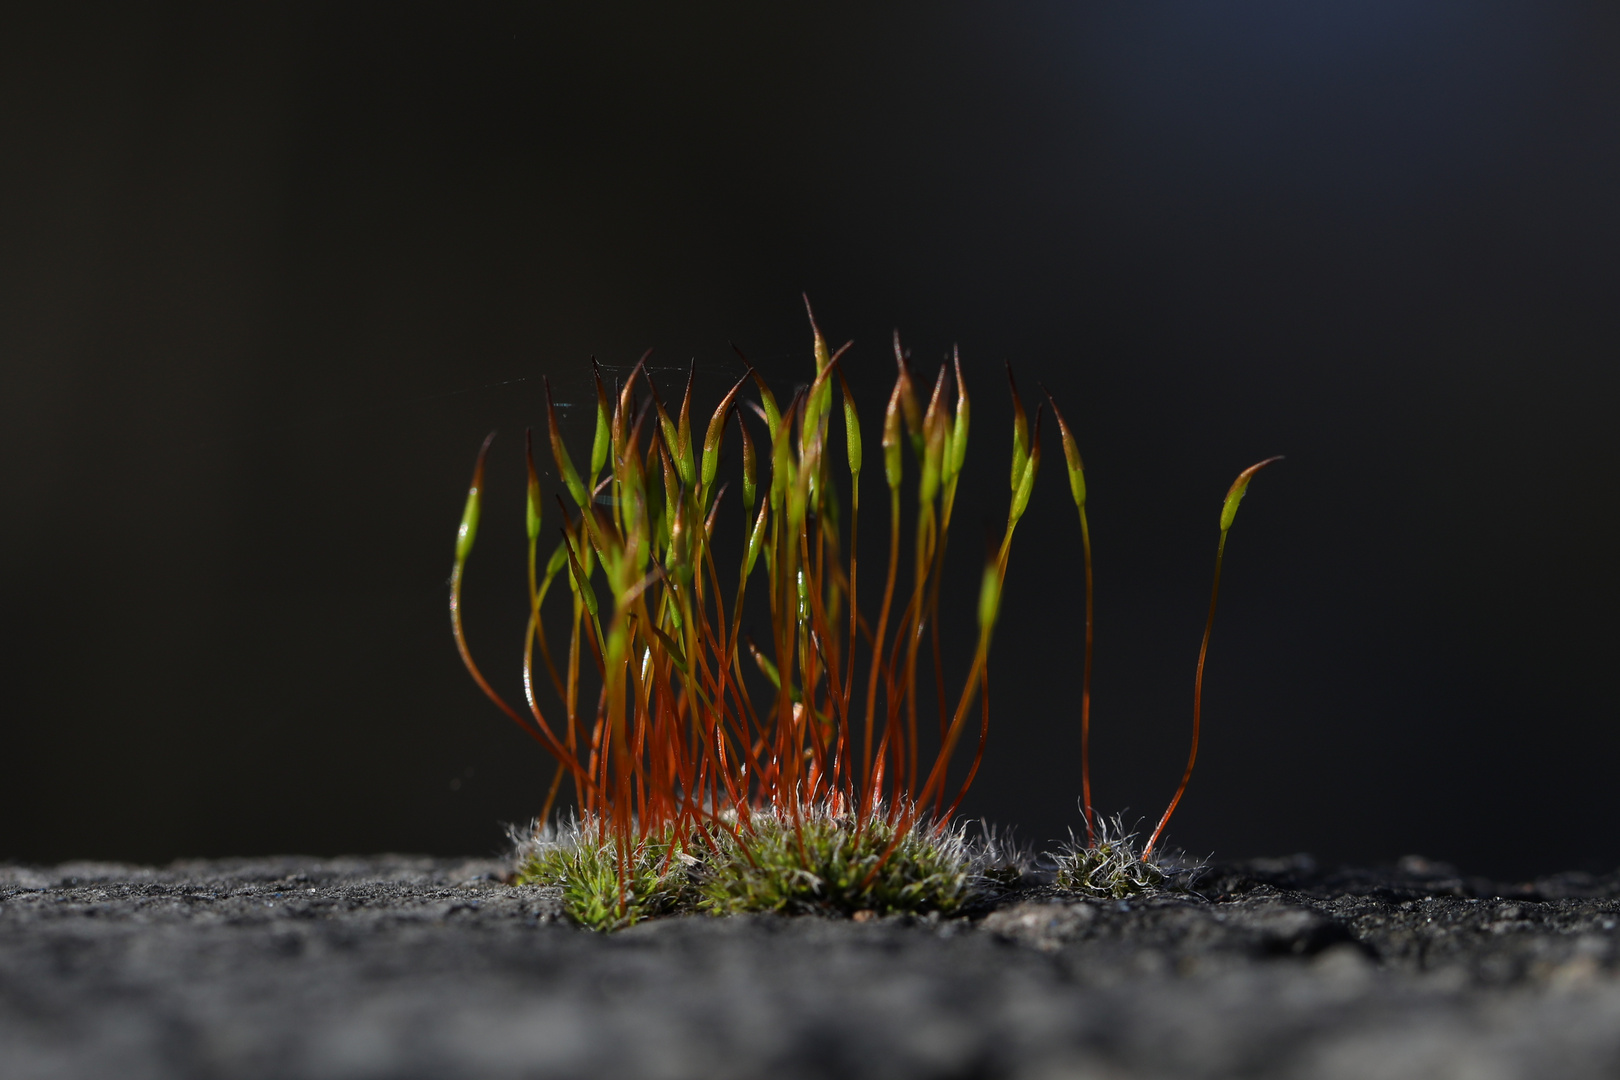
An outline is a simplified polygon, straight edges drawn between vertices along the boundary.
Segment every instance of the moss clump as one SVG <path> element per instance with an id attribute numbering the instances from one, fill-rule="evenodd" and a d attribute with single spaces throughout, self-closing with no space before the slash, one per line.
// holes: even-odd
<path id="1" fill-rule="evenodd" d="M 514 883 L 559 886 L 567 916 L 581 926 L 600 931 L 616 930 L 654 916 L 700 911 L 718 915 L 758 912 L 837 915 L 869 910 L 879 914 L 953 912 L 971 895 L 980 873 L 959 827 L 936 831 L 931 825 L 913 824 L 895 845 L 896 826 L 883 819 L 868 822 L 857 837 L 851 817 L 806 811 L 797 824 L 785 815 L 764 811 L 753 814 L 747 824 L 680 839 L 671 834 L 646 839 L 630 852 L 621 892 L 618 849 L 611 839 L 604 842 L 595 828 L 577 823 L 536 831 L 519 840 Z M 881 867 L 868 885 L 866 879 L 882 859 Z"/>
<path id="2" fill-rule="evenodd" d="M 882 819 L 869 822 L 857 837 L 852 819 L 825 814 L 805 814 L 797 824 L 782 814 L 755 814 L 748 830 L 739 833 L 747 847 L 723 833 L 701 874 L 702 908 L 717 914 L 756 912 L 847 914 L 868 909 L 879 914 L 951 912 L 961 906 L 972 888 L 975 867 L 959 830 L 914 824 L 900 839 L 869 884 L 865 880 L 896 839 L 896 826 Z"/>
<path id="3" fill-rule="evenodd" d="M 1186 867 L 1177 860 L 1144 858 L 1135 842 L 1136 834 L 1125 830 L 1119 818 L 1107 819 L 1098 817 L 1095 842 L 1089 846 L 1073 842 L 1055 856 L 1057 867 L 1056 884 L 1061 888 L 1095 898 L 1120 899 L 1163 891 L 1184 891 L 1200 866 Z"/>
<path id="4" fill-rule="evenodd" d="M 574 922 L 597 931 L 617 930 L 648 918 L 693 908 L 699 899 L 692 868 L 696 860 L 669 837 L 649 838 L 631 850 L 621 892 L 619 850 L 611 837 L 604 841 L 591 828 L 575 825 L 539 833 L 520 845 L 518 866 L 513 883 L 561 887 L 565 911 Z"/>

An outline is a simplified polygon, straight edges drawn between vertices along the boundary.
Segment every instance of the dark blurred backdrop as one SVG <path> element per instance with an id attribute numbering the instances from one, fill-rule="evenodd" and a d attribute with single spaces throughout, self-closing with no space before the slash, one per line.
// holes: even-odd
<path id="1" fill-rule="evenodd" d="M 540 803 L 549 764 L 479 696 L 458 665 L 443 607 L 454 531 L 478 440 L 500 428 L 469 598 L 473 643 L 511 689 L 521 631 L 522 426 L 543 420 L 540 375 L 579 401 L 591 353 L 621 370 L 650 345 L 670 394 L 693 358 L 708 403 L 740 372 L 734 340 L 784 389 L 810 371 L 801 289 L 834 339 L 855 338 L 851 365 L 874 423 L 893 370 L 886 339 L 897 326 L 925 368 L 959 342 L 975 400 L 974 446 L 953 572 L 969 623 L 981 525 L 1004 512 L 1009 421 L 1000 363 L 1059 394 L 1087 454 L 1097 565 L 1096 773 L 1100 806 L 1156 816 L 1180 775 L 1220 497 L 1238 468 L 1272 452 L 1289 459 L 1257 480 L 1234 532 L 1211 660 L 1201 766 L 1172 831 L 1187 849 L 1229 856 L 1309 850 L 1326 860 L 1382 861 L 1415 851 L 1502 876 L 1620 863 L 1616 826 L 1620 343 L 1620 17 L 1612 4 L 1531 2 L 840 4 L 157 5 L 7 19 L 0 41 L 0 711 L 0 856 L 30 860 L 386 850 L 487 853 Z M 1034 508 L 1019 534 L 997 650 L 993 739 L 969 808 L 1046 843 L 1077 824 L 1076 531 L 1055 440 Z M 571 439 L 589 440 L 588 414 L 565 409 Z"/>

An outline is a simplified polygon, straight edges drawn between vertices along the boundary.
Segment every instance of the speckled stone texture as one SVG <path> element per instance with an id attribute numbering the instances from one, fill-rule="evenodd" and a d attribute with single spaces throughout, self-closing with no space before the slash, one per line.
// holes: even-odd
<path id="1" fill-rule="evenodd" d="M 665 919 L 602 937 L 561 921 L 553 892 L 502 884 L 497 863 L 382 857 L 358 859 L 266 859 L 181 863 L 162 869 L 76 863 L 48 869 L 0 867 L 0 1075 L 9 1080 L 190 1078 L 833 1077 L 1203 1078 L 1574 1078 L 1620 1076 L 1620 879 L 1568 876 L 1510 888 L 1469 879 L 1414 858 L 1389 871 L 1322 874 L 1297 858 L 1219 867 L 1200 883 L 1201 896 L 1126 902 L 1078 901 L 1033 884 L 964 919 L 851 921 L 765 917 Z"/>

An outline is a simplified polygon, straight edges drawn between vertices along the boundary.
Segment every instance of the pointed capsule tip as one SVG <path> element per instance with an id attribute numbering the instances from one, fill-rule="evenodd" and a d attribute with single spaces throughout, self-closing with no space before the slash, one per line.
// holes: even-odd
<path id="1" fill-rule="evenodd" d="M 475 486 L 481 485 L 485 462 L 486 458 L 497 432 L 493 430 L 484 438 L 479 450 L 475 467 Z"/>
<path id="2" fill-rule="evenodd" d="M 1241 472 L 1229 489 L 1224 501 L 1220 521 L 1220 529 L 1223 534 L 1231 528 L 1238 508 L 1254 475 L 1263 468 L 1283 459 L 1283 455 L 1275 455 L 1250 466 Z"/>
<path id="3" fill-rule="evenodd" d="M 1065 455 L 1072 496 L 1076 506 L 1083 510 L 1086 499 L 1086 490 L 1083 465 L 1077 442 L 1074 437 L 1051 393 L 1043 384 L 1038 384 L 1045 395 L 1053 411 L 1054 417 L 1059 427 L 1061 444 Z"/>
<path id="4" fill-rule="evenodd" d="M 462 518 L 458 528 L 455 549 L 455 558 L 458 569 L 466 560 L 472 548 L 476 535 L 481 508 L 481 499 L 486 456 L 496 434 L 493 430 L 484 440 L 479 451 Z"/>

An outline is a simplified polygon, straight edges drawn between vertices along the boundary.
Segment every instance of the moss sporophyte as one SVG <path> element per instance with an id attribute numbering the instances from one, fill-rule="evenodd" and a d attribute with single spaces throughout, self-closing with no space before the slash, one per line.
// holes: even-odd
<path id="1" fill-rule="evenodd" d="M 993 879 L 985 845 L 971 847 L 953 818 L 982 761 L 990 715 L 988 661 L 1013 541 L 1040 469 L 1043 402 L 1032 423 L 1011 380 L 1014 427 L 1008 514 L 981 572 L 973 657 L 953 686 L 941 657 L 941 573 L 970 431 L 970 401 L 959 355 L 941 367 L 924 404 L 897 334 L 893 343 L 897 376 L 884 412 L 880 442 L 888 501 L 888 555 L 874 624 L 864 611 L 858 551 L 864 437 L 843 363 L 849 344 L 831 351 L 811 314 L 814 381 L 782 405 L 751 365 L 715 408 L 699 442 L 693 429 L 693 377 L 672 417 L 641 360 L 612 394 L 595 370 L 595 433 L 584 474 L 563 441 L 549 385 L 546 389 L 550 454 L 567 494 L 548 559 L 540 561 L 546 514 L 531 438 L 527 442 L 528 625 L 522 654 L 523 709 L 496 692 L 472 657 L 463 628 L 461 587 L 479 523 L 489 438 L 479 452 L 456 544 L 450 594 L 451 625 L 464 664 L 483 693 L 558 763 L 535 829 L 520 838 L 518 880 L 560 886 L 571 918 L 605 930 L 672 911 L 951 912 Z M 1080 891 L 1118 893 L 1122 883 L 1163 884 L 1151 852 L 1186 786 L 1186 776 L 1149 843 L 1140 851 L 1097 821 L 1090 800 L 1091 561 L 1084 478 L 1075 439 L 1053 402 L 1081 526 L 1086 595 L 1081 711 L 1081 786 L 1087 841 L 1059 858 L 1060 882 Z M 716 486 L 725 440 L 733 427 L 740 447 L 742 523 L 730 591 L 715 538 L 725 484 Z M 541 612 L 560 578 L 569 593 L 568 648 L 559 666 Z M 768 612 L 769 638 L 762 646 L 745 631 L 744 611 L 751 592 Z M 1237 501 L 1260 463 L 1240 475 L 1223 510 L 1216 576 Z M 1196 754 L 1207 628 L 1199 659 L 1191 766 Z M 906 457 L 915 469 L 913 513 L 902 514 Z M 566 782 L 575 808 L 565 821 L 551 823 Z M 842 468 L 836 468 L 834 389 L 841 405 Z M 1065 870 L 1084 851 L 1107 871 Z M 909 582 L 901 583 L 901 546 L 909 534 Z M 763 428 L 761 442 L 750 433 L 743 405 Z M 542 679 L 559 704 L 541 707 Z"/>

